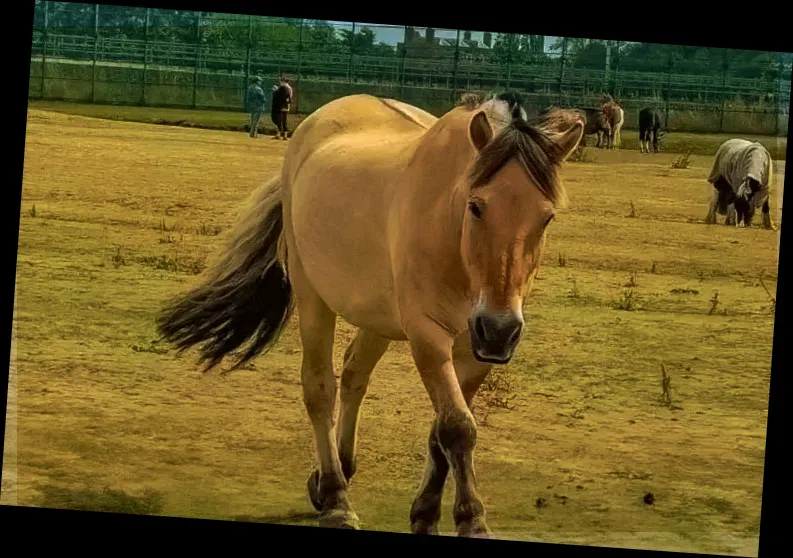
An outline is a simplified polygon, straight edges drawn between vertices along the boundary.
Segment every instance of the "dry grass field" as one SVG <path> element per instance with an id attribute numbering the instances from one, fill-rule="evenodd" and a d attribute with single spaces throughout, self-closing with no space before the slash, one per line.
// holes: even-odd
<path id="1" fill-rule="evenodd" d="M 491 527 L 498 537 L 551 542 L 746 555 L 757 554 L 774 313 L 759 277 L 773 294 L 776 290 L 778 233 L 702 224 L 711 190 L 705 180 L 712 157 L 691 155 L 688 168 L 672 168 L 678 153 L 651 155 L 590 149 L 584 162 L 569 162 L 564 172 L 572 203 L 551 226 L 546 256 L 534 294 L 525 302 L 527 336 L 501 379 L 477 404 L 482 424 L 475 459 Z M 300 345 L 293 322 L 274 349 L 246 369 L 227 375 L 199 373 L 192 353 L 179 358 L 155 339 L 154 318 L 163 301 L 197 281 L 248 193 L 278 169 L 287 143 L 240 133 L 102 120 L 30 109 L 22 197 L 11 381 L 17 414 L 7 433 L 2 503 L 37 506 L 312 525 L 316 521 L 304 487 L 313 459 L 312 437 L 299 386 Z M 364 529 L 407 532 L 409 507 L 421 477 L 431 405 L 404 344 L 394 344 L 376 370 L 362 412 L 359 465 L 350 493 Z M 335 356 L 338 364 L 354 330 L 340 321 Z M 444 533 L 453 533 L 451 479 L 441 520 Z M 671 401 L 663 399 L 661 365 L 671 378 Z M 772 201 L 772 214 L 780 221 L 781 190 Z M 777 163 L 777 186 L 782 187 L 784 162 Z M 511 408 L 499 408 L 498 400 L 511 397 Z"/>

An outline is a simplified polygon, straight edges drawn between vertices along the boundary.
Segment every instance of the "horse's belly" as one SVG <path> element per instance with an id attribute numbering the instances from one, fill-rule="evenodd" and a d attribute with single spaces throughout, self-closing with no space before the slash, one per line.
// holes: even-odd
<path id="1" fill-rule="evenodd" d="M 354 326 L 364 328 L 391 339 L 404 339 L 395 294 L 386 227 L 390 193 L 380 180 L 383 174 L 370 171 L 346 172 L 342 169 L 325 166 L 319 173 L 303 172 L 291 189 L 290 213 L 295 246 L 302 267 L 311 285 L 331 309 Z"/>

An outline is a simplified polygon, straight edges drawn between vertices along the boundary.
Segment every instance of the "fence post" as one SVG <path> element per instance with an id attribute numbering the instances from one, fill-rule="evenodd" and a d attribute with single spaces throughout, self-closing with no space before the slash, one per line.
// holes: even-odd
<path id="1" fill-rule="evenodd" d="M 723 54 L 723 67 L 722 69 L 723 73 L 721 97 L 720 119 L 719 128 L 719 133 L 723 133 L 724 129 L 724 119 L 726 107 L 727 83 L 727 78 L 729 65 L 728 54 L 728 49 L 724 49 Z"/>
<path id="2" fill-rule="evenodd" d="M 668 62 L 667 67 L 667 82 L 665 92 L 665 118 L 664 129 L 667 130 L 669 129 L 670 95 L 671 95 L 671 80 L 673 69 L 673 53 L 671 49 L 670 49 Z"/>
<path id="3" fill-rule="evenodd" d="M 141 89 L 141 105 L 146 106 L 146 95 L 147 73 L 147 69 L 149 53 L 149 34 L 150 22 L 151 8 L 146 8 L 145 26 L 144 39 L 143 60 L 142 86 Z"/>
<path id="4" fill-rule="evenodd" d="M 194 110 L 197 106 L 197 97 L 198 79 L 200 63 L 201 47 L 201 31 L 202 11 L 197 12 L 196 25 L 196 38 L 195 61 L 192 98 L 192 107 Z"/>
<path id="5" fill-rule="evenodd" d="M 612 57 L 612 42 L 607 40 L 605 46 L 605 64 L 604 69 L 603 82 L 601 87 L 604 92 L 612 93 L 611 90 L 610 74 Z"/>
<path id="6" fill-rule="evenodd" d="M 783 114 L 783 105 L 781 101 L 783 96 L 782 91 L 782 84 L 784 83 L 782 77 L 784 70 L 784 66 L 782 57 L 780 53 L 776 53 L 777 63 L 777 74 L 775 86 L 775 93 L 774 98 L 775 102 L 774 107 L 775 123 L 774 128 L 776 137 L 780 135 L 780 119 Z"/>
<path id="7" fill-rule="evenodd" d="M 456 101 L 458 88 L 457 87 L 457 74 L 459 62 L 460 50 L 460 38 L 461 32 L 458 28 L 457 33 L 453 65 L 452 76 L 452 102 Z"/>
<path id="8" fill-rule="evenodd" d="M 621 57 L 620 54 L 620 41 L 616 41 L 614 44 L 615 48 L 613 54 L 613 63 L 614 67 L 612 75 L 611 95 L 616 99 L 619 99 L 620 95 L 620 91 L 618 87 L 619 79 L 619 73 Z"/>
<path id="9" fill-rule="evenodd" d="M 355 22 L 352 22 L 352 30 L 350 48 L 350 53 L 348 65 L 348 83 L 351 84 L 353 83 L 353 64 L 354 48 L 355 30 L 356 26 Z"/>
<path id="10" fill-rule="evenodd" d="M 505 89 L 509 89 L 511 80 L 511 67 L 512 55 L 513 43 L 515 36 L 513 33 L 508 34 L 507 48 L 506 73 L 506 78 Z"/>
<path id="11" fill-rule="evenodd" d="M 94 4 L 94 43 L 92 65 L 91 97 L 91 103 L 95 103 L 96 97 L 95 93 L 96 87 L 96 67 L 98 54 L 99 34 L 98 23 L 99 25 L 99 4 Z"/>
<path id="12" fill-rule="evenodd" d="M 252 24 L 253 16 L 249 14 L 248 19 L 247 45 L 246 48 L 246 59 L 244 73 L 244 82 L 242 90 L 243 102 L 243 111 L 247 110 L 247 89 L 250 85 L 252 42 Z"/>
<path id="13" fill-rule="evenodd" d="M 568 45 L 568 38 L 564 37 L 562 41 L 562 52 L 560 62 L 560 70 L 558 84 L 558 102 L 560 106 L 563 92 L 563 85 L 565 65 Z"/>
<path id="14" fill-rule="evenodd" d="M 294 102 L 294 113 L 299 114 L 300 87 L 302 70 L 303 56 L 303 36 L 305 19 L 301 17 L 300 21 L 300 25 L 298 41 L 298 63 L 296 81 L 296 86 L 297 94 L 293 100 Z"/>
<path id="15" fill-rule="evenodd" d="M 400 87 L 399 100 L 404 100 L 404 85 L 405 71 L 407 52 L 408 34 L 407 30 L 408 28 L 406 25 L 404 31 L 403 48 L 401 60 L 400 83 Z"/>
<path id="16" fill-rule="evenodd" d="M 44 14 L 43 37 L 42 59 L 41 72 L 41 99 L 45 99 L 45 82 L 46 62 L 46 58 L 48 42 L 48 32 L 49 10 L 49 1 L 45 0 L 44 3 Z"/>

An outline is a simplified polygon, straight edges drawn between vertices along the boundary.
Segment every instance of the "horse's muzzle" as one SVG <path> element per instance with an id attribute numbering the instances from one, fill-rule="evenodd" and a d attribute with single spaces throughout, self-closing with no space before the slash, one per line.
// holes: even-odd
<path id="1" fill-rule="evenodd" d="M 493 364 L 507 364 L 511 359 L 515 349 L 520 341 L 524 323 L 522 317 L 510 311 L 494 313 L 484 309 L 475 313 L 469 320 L 469 327 L 471 338 L 473 354 L 478 361 Z"/>

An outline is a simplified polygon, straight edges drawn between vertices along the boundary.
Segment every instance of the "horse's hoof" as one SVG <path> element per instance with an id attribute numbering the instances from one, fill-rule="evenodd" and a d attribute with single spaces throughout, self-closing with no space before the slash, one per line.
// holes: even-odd
<path id="1" fill-rule="evenodd" d="M 438 535 L 439 533 L 437 523 L 431 523 L 423 521 L 416 521 L 411 524 L 411 534 L 434 535 Z"/>
<path id="2" fill-rule="evenodd" d="M 324 512 L 319 519 L 319 527 L 342 529 L 360 530 L 360 522 L 356 513 L 351 510 L 334 509 Z"/>
<path id="3" fill-rule="evenodd" d="M 484 519 L 485 518 L 478 518 L 460 523 L 457 527 L 458 536 L 470 538 L 491 538 L 491 532 Z"/>
<path id="4" fill-rule="evenodd" d="M 319 471 L 315 469 L 310 475 L 307 481 L 307 486 L 310 499 L 312 504 L 317 511 L 322 511 L 323 503 L 319 493 Z"/>

